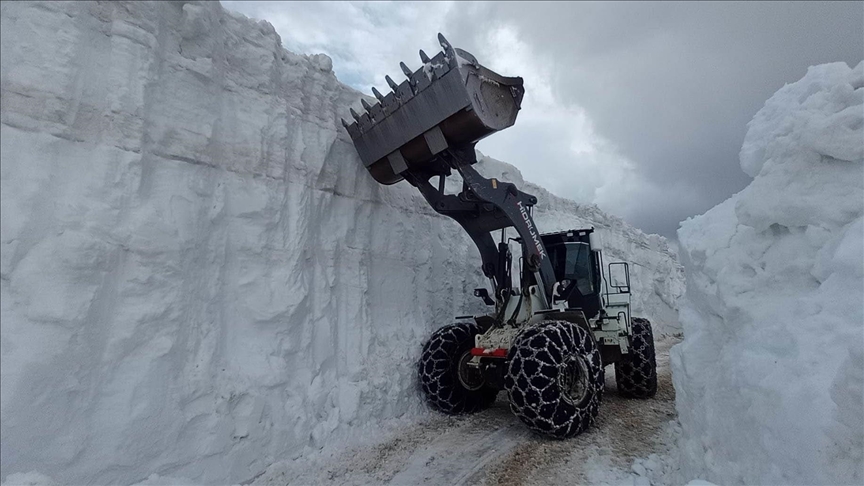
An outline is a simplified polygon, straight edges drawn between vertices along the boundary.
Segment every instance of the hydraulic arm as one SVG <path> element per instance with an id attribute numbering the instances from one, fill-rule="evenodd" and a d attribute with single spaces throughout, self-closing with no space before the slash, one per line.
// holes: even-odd
<path id="1" fill-rule="evenodd" d="M 448 169 L 457 170 L 463 181 L 463 190 L 458 194 L 445 194 L 443 181 L 447 174 L 410 170 L 403 172 L 403 176 L 413 185 L 418 188 L 435 211 L 454 219 L 465 229 L 480 251 L 484 275 L 494 281 L 496 297 L 500 300 L 505 292 L 510 288 L 509 268 L 500 268 L 506 263 L 500 254 L 509 250 L 508 244 L 496 244 L 491 232 L 513 226 L 522 240 L 525 265 L 543 291 L 547 303 L 551 301 L 555 279 L 553 269 L 531 214 L 531 209 L 537 202 L 536 197 L 521 191 L 512 183 L 486 178 L 479 174 L 471 165 L 477 161 L 473 144 L 465 148 L 449 148 L 438 154 Z M 429 180 L 436 175 L 440 176 L 439 187 L 434 187 Z"/>
<path id="2" fill-rule="evenodd" d="M 481 252 L 483 273 L 494 282 L 496 298 L 500 302 L 508 298 L 510 289 L 509 250 L 506 242 L 496 243 L 490 232 L 514 226 L 522 240 L 524 267 L 537 283 L 547 304 L 551 301 L 555 281 L 553 269 L 531 214 L 531 209 L 537 202 L 536 197 L 518 190 L 513 184 L 483 177 L 472 166 L 476 161 L 474 146 L 482 138 L 514 124 L 524 92 L 522 78 L 504 77 L 480 65 L 471 53 L 452 47 L 440 33 L 438 38 L 443 50 L 431 58 L 421 51 L 422 67 L 413 72 L 404 63 L 400 65 L 407 79 L 399 85 L 386 76 L 391 92 L 386 95 L 372 89 L 379 102 L 371 104 L 361 99 L 365 112 L 360 114 L 350 110 L 355 123 L 343 122 L 367 170 L 381 184 L 392 184 L 404 179 L 419 189 L 435 211 L 455 219 L 468 233 Z M 463 190 L 458 194 L 444 194 L 444 179 L 456 170 L 463 179 Z M 429 182 L 435 176 L 439 177 L 437 188 Z"/>

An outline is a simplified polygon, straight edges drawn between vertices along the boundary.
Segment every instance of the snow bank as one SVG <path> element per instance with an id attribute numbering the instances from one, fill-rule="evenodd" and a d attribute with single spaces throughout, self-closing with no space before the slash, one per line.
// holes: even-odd
<path id="1" fill-rule="evenodd" d="M 741 167 L 755 179 L 747 188 L 703 215 L 686 220 L 678 231 L 687 278 L 686 298 L 681 313 L 686 339 L 673 349 L 673 374 L 682 433 L 682 468 L 686 478 L 701 477 L 719 484 L 861 484 L 864 447 L 864 393 L 861 388 L 864 371 L 864 270 L 862 213 L 864 208 L 864 62 L 851 70 L 844 62 L 811 67 L 804 78 L 779 90 L 752 119 L 741 153 Z"/>
<path id="2" fill-rule="evenodd" d="M 283 50 L 272 25 L 224 11 L 218 3 L 120 2 L 2 2 L 0 201 L 2 207 L 0 282 L 2 401 L 0 479 L 37 470 L 61 483 L 131 483 L 166 477 L 221 484 L 249 480 L 276 460 L 296 458 L 341 441 L 374 433 L 387 421 L 427 413 L 415 388 L 414 362 L 427 335 L 456 315 L 484 309 L 470 291 L 482 283 L 478 253 L 456 223 L 434 213 L 410 185 L 379 186 L 368 176 L 339 120 L 362 96 L 338 82 L 326 55 L 300 56 Z M 538 209 L 539 225 L 544 231 L 591 223 L 606 231 L 612 254 L 637 262 L 636 312 L 673 325 L 682 272 L 662 239 L 646 235 L 592 208 L 565 201 L 526 183 L 544 202 Z M 485 160 L 479 170 L 522 180 L 513 166 Z M 660 269 L 677 284 L 655 280 L 653 269 Z"/>

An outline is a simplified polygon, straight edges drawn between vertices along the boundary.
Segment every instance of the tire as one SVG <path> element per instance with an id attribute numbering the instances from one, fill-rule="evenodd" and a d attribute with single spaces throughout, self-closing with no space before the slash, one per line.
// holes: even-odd
<path id="1" fill-rule="evenodd" d="M 476 323 L 459 323 L 443 327 L 434 332 L 423 348 L 419 365 L 419 381 L 427 401 L 433 408 L 446 414 L 454 415 L 472 413 L 485 409 L 493 403 L 499 391 L 488 385 L 482 375 L 468 373 L 468 369 L 463 364 L 460 377 L 460 364 L 471 358 L 470 351 L 475 345 L 475 336 L 480 332 Z"/>
<path id="2" fill-rule="evenodd" d="M 630 338 L 630 348 L 628 353 L 623 355 L 621 360 L 615 364 L 615 369 L 618 392 L 621 396 L 633 398 L 651 398 L 657 393 L 657 377 L 654 340 L 650 322 L 646 319 L 633 317 L 632 322 L 632 334 Z"/>
<path id="3" fill-rule="evenodd" d="M 574 437 L 589 427 L 597 416 L 605 382 L 600 353 L 592 335 L 577 325 L 563 321 L 551 321 L 524 330 L 515 339 L 509 353 L 509 361 L 505 378 L 505 388 L 509 394 L 511 411 L 533 430 L 560 439 Z"/>

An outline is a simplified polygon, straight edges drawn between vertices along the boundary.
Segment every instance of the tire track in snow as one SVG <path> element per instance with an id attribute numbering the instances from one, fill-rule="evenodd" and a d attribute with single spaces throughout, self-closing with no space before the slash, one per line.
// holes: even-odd
<path id="1" fill-rule="evenodd" d="M 550 440 L 534 434 L 516 448 L 494 468 L 490 468 L 482 484 L 499 485 L 540 485 L 566 483 L 585 484 L 619 482 L 630 482 L 630 468 L 634 459 L 663 451 L 663 428 L 675 415 L 674 391 L 669 364 L 669 349 L 681 339 L 667 336 L 655 339 L 658 374 L 658 391 L 654 398 L 645 400 L 623 398 L 617 395 L 613 366 L 606 367 L 606 388 L 596 423 L 584 433 L 573 439 L 561 441 Z"/>
<path id="2" fill-rule="evenodd" d="M 502 424 L 491 424 L 487 427 L 477 423 L 453 429 L 446 432 L 414 454 L 411 459 L 388 483 L 398 485 L 431 485 L 444 484 L 459 485 L 477 483 L 471 479 L 477 475 L 494 459 L 508 452 L 519 444 L 524 432 L 520 423 Z"/>

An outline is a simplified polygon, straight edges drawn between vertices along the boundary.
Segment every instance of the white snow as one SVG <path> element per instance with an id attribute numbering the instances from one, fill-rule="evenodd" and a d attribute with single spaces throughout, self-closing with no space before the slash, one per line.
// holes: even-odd
<path id="1" fill-rule="evenodd" d="M 673 375 L 681 428 L 681 469 L 684 479 L 699 477 L 721 484 L 861 484 L 864 480 L 864 393 L 861 388 L 864 371 L 864 228 L 862 222 L 864 199 L 864 62 L 853 69 L 842 62 L 811 67 L 803 79 L 780 89 L 752 119 L 741 152 L 741 167 L 755 179 L 746 189 L 704 214 L 683 222 L 679 231 L 682 261 L 687 269 L 687 291 L 681 314 L 685 338 L 672 352 Z"/>
<path id="2" fill-rule="evenodd" d="M 410 185 L 378 186 L 366 172 L 339 120 L 363 96 L 338 82 L 327 55 L 299 56 L 284 50 L 271 24 L 224 11 L 218 3 L 120 2 L 3 2 L 0 6 L 0 97 L 0 203 L 3 215 L 0 230 L 0 383 L 2 399 L 0 479 L 30 481 L 15 474 L 37 472 L 63 484 L 159 482 L 166 477 L 207 484 L 247 481 L 277 460 L 289 460 L 378 433 L 395 419 L 406 420 L 428 413 L 417 391 L 413 364 L 427 335 L 456 316 L 485 309 L 470 291 L 483 283 L 477 250 L 455 222 L 435 214 Z M 676 300 L 683 290 L 682 271 L 663 238 L 642 233 L 591 206 L 563 200 L 525 181 L 513 166 L 485 159 L 478 170 L 512 181 L 539 197 L 537 223 L 544 232 L 592 224 L 605 235 L 608 258 L 632 261 L 635 310 L 671 333 L 677 326 Z"/>
<path id="3" fill-rule="evenodd" d="M 422 68 L 424 73 L 429 80 L 432 81 L 434 76 L 434 70 L 442 67 L 442 64 L 433 64 L 429 62 L 424 63 Z"/>
<path id="4" fill-rule="evenodd" d="M 500 87 L 499 83 L 493 79 L 486 76 L 481 75 L 479 78 L 482 84 L 483 83 L 487 83 L 491 84 L 496 87 Z"/>
<path id="5" fill-rule="evenodd" d="M 24 473 L 17 473 L 8 475 L 2 483 L 2 486 L 59 486 L 59 483 L 50 477 L 35 471 Z"/>

